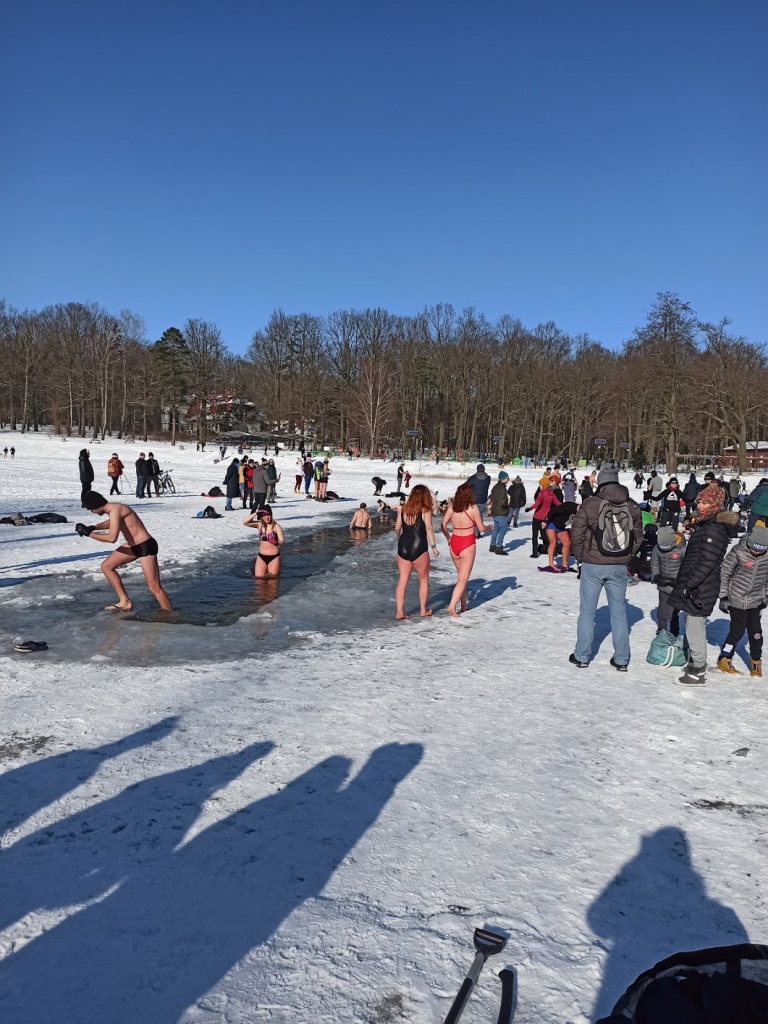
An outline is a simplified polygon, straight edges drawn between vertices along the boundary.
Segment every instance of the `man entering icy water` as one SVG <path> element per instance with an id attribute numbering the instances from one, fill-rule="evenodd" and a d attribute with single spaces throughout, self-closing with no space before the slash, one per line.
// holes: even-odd
<path id="1" fill-rule="evenodd" d="M 173 611 L 168 595 L 161 586 L 157 559 L 158 547 L 157 541 L 151 537 L 139 516 L 127 505 L 108 501 L 99 492 L 92 491 L 84 496 L 84 506 L 96 515 L 106 514 L 109 518 L 93 526 L 76 524 L 76 530 L 79 534 L 104 543 L 115 543 L 121 534 L 126 541 L 102 562 L 101 569 L 118 596 L 117 604 L 105 606 L 108 611 L 131 611 L 132 605 L 117 569 L 139 559 L 149 590 L 164 611 Z"/>

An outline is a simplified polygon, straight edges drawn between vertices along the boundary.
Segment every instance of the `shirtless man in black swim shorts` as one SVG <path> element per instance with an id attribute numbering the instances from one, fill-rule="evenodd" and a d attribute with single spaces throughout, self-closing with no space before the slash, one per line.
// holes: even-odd
<path id="1" fill-rule="evenodd" d="M 350 525 L 350 530 L 364 530 L 369 531 L 372 527 L 372 523 L 371 518 L 367 511 L 366 503 L 361 503 L 360 507 L 354 512 Z"/>
<path id="2" fill-rule="evenodd" d="M 113 544 L 121 534 L 126 541 L 102 562 L 101 569 L 118 596 L 117 604 L 105 606 L 108 611 L 131 611 L 132 605 L 117 569 L 139 559 L 149 590 L 164 611 L 173 611 L 168 595 L 161 586 L 157 559 L 158 547 L 156 540 L 150 536 L 139 516 L 127 505 L 108 501 L 99 493 L 91 491 L 83 499 L 86 509 L 98 515 L 106 514 L 109 518 L 89 528 L 77 523 L 76 530 L 82 536 L 90 536 L 92 540 Z"/>

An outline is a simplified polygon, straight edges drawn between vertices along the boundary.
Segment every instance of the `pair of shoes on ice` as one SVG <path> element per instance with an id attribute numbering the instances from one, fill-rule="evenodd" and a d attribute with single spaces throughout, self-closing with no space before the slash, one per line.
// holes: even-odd
<path id="1" fill-rule="evenodd" d="M 569 663 L 572 664 L 581 669 L 585 669 L 589 666 L 589 662 L 582 662 L 577 659 L 573 652 L 569 657 Z M 610 665 L 618 671 L 621 672 L 627 672 L 629 667 L 625 664 L 618 664 L 613 657 L 610 660 Z"/>
<path id="2" fill-rule="evenodd" d="M 489 548 L 489 551 L 494 554 L 508 556 L 508 552 L 504 550 L 504 548 L 500 546 L 493 546 L 492 544 Z"/>
<path id="3" fill-rule="evenodd" d="M 721 655 L 717 663 L 718 670 L 726 674 L 733 675 L 740 675 L 737 669 L 734 668 L 732 662 L 732 656 Z M 757 678 L 762 678 L 762 660 L 750 659 L 750 677 Z"/>
<path id="4" fill-rule="evenodd" d="M 36 641 L 28 640 L 14 645 L 14 650 L 19 653 L 34 653 L 44 651 L 48 649 L 47 643 L 43 641 Z"/>

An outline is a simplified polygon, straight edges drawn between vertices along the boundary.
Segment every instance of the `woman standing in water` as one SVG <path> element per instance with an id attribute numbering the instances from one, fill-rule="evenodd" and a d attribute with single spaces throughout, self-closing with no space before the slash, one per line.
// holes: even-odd
<path id="1" fill-rule="evenodd" d="M 435 558 L 438 554 L 432 524 L 433 500 L 429 489 L 423 485 L 416 485 L 405 503 L 398 508 L 395 532 L 398 538 L 397 559 L 399 576 L 396 591 L 396 619 L 403 620 L 409 618 L 404 612 L 404 602 L 407 584 L 413 569 L 417 574 L 419 583 L 420 617 L 432 616 L 432 612 L 427 606 L 429 583 L 430 559 L 429 548 Z"/>
<path id="2" fill-rule="evenodd" d="M 475 531 L 486 532 L 481 513 L 475 502 L 472 486 L 466 482 L 457 489 L 451 505 L 444 515 L 441 526 L 441 530 L 449 542 L 449 550 L 458 574 L 458 579 L 451 596 L 447 610 L 452 617 L 457 618 L 456 606 L 459 602 L 461 612 L 467 611 L 467 585 L 475 559 L 476 548 Z M 452 523 L 452 532 L 448 533 L 447 525 Z"/>
<path id="3" fill-rule="evenodd" d="M 253 512 L 243 520 L 243 525 L 254 528 L 259 530 L 259 549 L 255 561 L 254 574 L 255 578 L 275 578 L 279 576 L 281 564 L 280 559 L 280 548 L 284 543 L 284 535 L 281 527 L 273 520 L 271 507 L 267 506 Z"/>

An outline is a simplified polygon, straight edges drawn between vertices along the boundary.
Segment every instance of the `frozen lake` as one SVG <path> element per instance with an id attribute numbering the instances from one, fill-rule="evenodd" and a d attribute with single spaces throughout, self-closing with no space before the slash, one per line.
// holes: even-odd
<path id="1" fill-rule="evenodd" d="M 350 534 L 347 513 L 287 543 L 280 580 L 254 580 L 253 567 L 257 544 L 253 541 L 230 544 L 199 558 L 195 566 L 161 567 L 162 578 L 176 611 L 169 617 L 158 611 L 146 589 L 138 565 L 124 573 L 135 611 L 121 616 L 103 610 L 113 597 L 107 582 L 87 574 L 58 578 L 44 574 L 0 589 L 0 605 L 3 611 L 2 633 L 9 638 L 44 638 L 49 644 L 46 660 L 67 661 L 108 660 L 117 664 L 145 665 L 240 658 L 258 651 L 277 651 L 306 640 L 389 624 L 394 616 L 395 546 L 391 522 L 375 523 L 370 536 Z"/>

